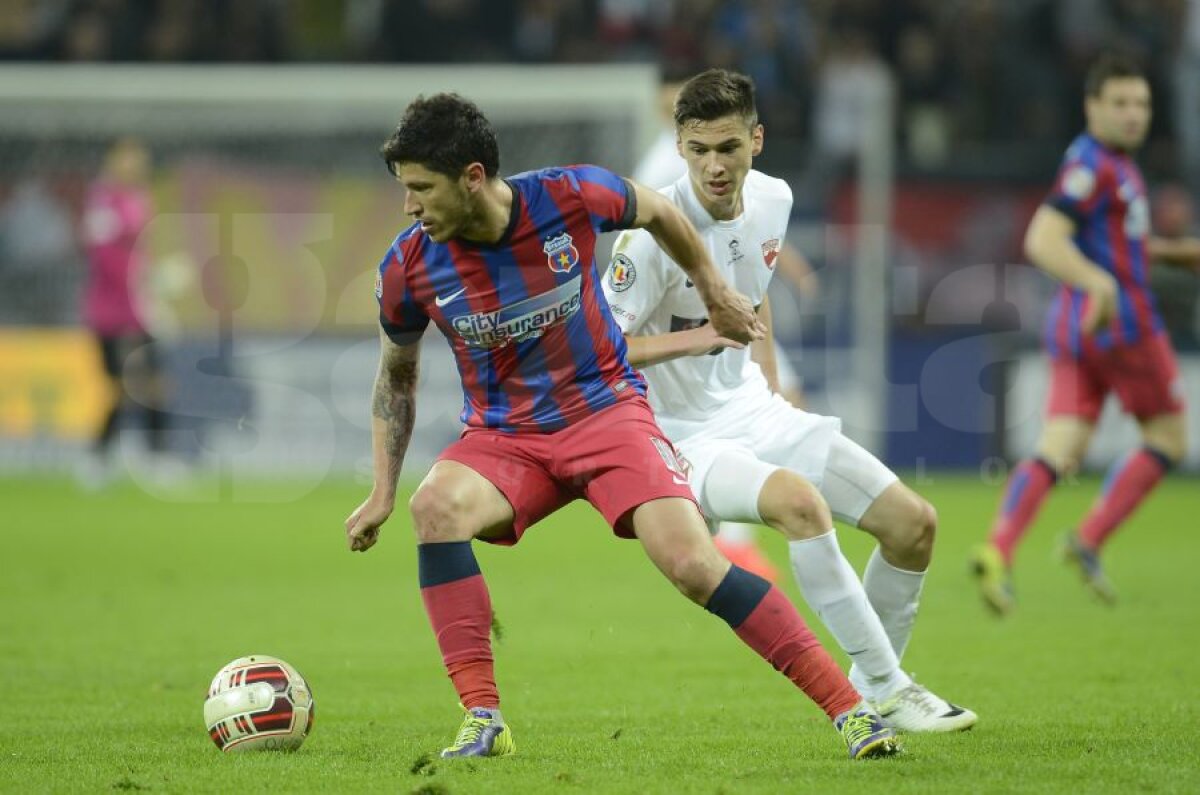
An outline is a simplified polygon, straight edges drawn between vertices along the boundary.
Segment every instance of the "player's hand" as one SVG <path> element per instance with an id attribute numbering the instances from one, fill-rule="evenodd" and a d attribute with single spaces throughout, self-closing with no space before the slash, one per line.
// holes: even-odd
<path id="1" fill-rule="evenodd" d="M 365 551 L 371 548 L 377 541 L 382 524 L 389 518 L 394 506 L 392 502 L 378 497 L 373 493 L 346 519 L 345 524 L 348 546 L 351 551 Z"/>
<path id="2" fill-rule="evenodd" d="M 756 313 L 749 299 L 726 284 L 706 302 L 711 324 L 718 336 L 744 344 L 765 338 L 766 330 Z"/>
<path id="3" fill-rule="evenodd" d="M 693 343 L 689 353 L 694 356 L 706 355 L 725 348 L 744 349 L 746 345 L 731 338 L 719 336 L 711 322 L 687 332 L 693 336 Z"/>
<path id="4" fill-rule="evenodd" d="M 1081 326 L 1083 334 L 1091 334 L 1101 327 L 1117 313 L 1118 286 L 1115 278 L 1107 272 L 1097 272 L 1093 277 L 1083 288 L 1087 295 Z"/>

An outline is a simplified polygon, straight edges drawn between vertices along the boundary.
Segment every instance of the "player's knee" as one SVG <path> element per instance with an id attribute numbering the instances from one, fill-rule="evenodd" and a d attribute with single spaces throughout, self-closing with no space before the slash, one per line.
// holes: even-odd
<path id="1" fill-rule="evenodd" d="M 813 538 L 829 532 L 833 525 L 829 507 L 816 487 L 808 481 L 798 477 L 790 477 L 784 489 L 773 489 L 775 496 L 760 505 L 763 521 L 779 530 L 790 540 Z"/>
<path id="2" fill-rule="evenodd" d="M 451 488 L 437 480 L 423 482 L 408 502 L 414 523 L 414 530 L 420 543 L 440 542 L 470 538 L 466 528 L 467 510 L 467 500 L 460 490 Z"/>
<path id="3" fill-rule="evenodd" d="M 914 494 L 907 494 L 902 502 L 895 522 L 892 545 L 894 550 L 902 553 L 907 561 L 928 563 L 934 552 L 934 538 L 937 533 L 937 510 L 924 498 Z"/>
<path id="4" fill-rule="evenodd" d="M 702 602 L 708 597 L 719 583 L 723 567 L 720 556 L 715 550 L 696 545 L 691 548 L 674 550 L 670 558 L 662 567 L 668 578 L 683 594 L 693 601 Z"/>

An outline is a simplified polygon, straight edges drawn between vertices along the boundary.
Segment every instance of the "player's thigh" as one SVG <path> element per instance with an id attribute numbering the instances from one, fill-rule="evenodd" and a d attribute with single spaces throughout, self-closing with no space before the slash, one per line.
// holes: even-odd
<path id="1" fill-rule="evenodd" d="M 1166 456 L 1176 463 L 1182 459 L 1186 452 L 1187 431 L 1185 414 L 1181 411 L 1153 416 L 1138 421 L 1143 443 Z"/>
<path id="2" fill-rule="evenodd" d="M 867 450 L 839 432 L 830 441 L 825 467 L 820 480 L 820 491 L 836 519 L 860 527 L 862 520 L 870 508 L 890 486 L 898 481 L 897 475 Z"/>
<path id="3" fill-rule="evenodd" d="M 1038 456 L 1049 463 L 1060 474 L 1076 472 L 1095 431 L 1095 421 L 1085 416 L 1066 415 L 1047 416 L 1036 447 Z"/>
<path id="4" fill-rule="evenodd" d="M 706 439 L 693 442 L 684 441 L 679 444 L 678 449 L 688 468 L 691 486 L 705 516 L 710 522 L 729 521 L 758 523 L 762 520 L 758 505 L 759 496 L 767 480 L 778 467 L 760 460 L 743 443 L 730 439 Z"/>
<path id="5" fill-rule="evenodd" d="M 1182 452 L 1183 438 L 1173 439 L 1170 433 L 1175 430 L 1171 416 L 1178 415 L 1180 424 L 1185 408 L 1182 384 L 1174 351 L 1166 334 L 1157 334 L 1134 345 L 1116 349 L 1111 356 L 1112 365 L 1108 372 L 1112 389 L 1117 395 L 1125 411 L 1137 418 L 1145 438 L 1147 425 L 1153 425 L 1162 432 L 1155 434 L 1163 443 Z M 1163 453 L 1172 454 L 1168 449 L 1162 449 Z"/>
<path id="6" fill-rule="evenodd" d="M 439 502 L 449 499 L 459 519 L 474 531 L 474 537 L 502 544 L 515 544 L 528 528 L 571 501 L 572 495 L 552 478 L 534 451 L 527 449 L 528 444 L 539 444 L 542 440 L 528 440 L 520 435 L 501 435 L 496 432 L 483 431 L 468 434 L 444 450 L 425 481 L 431 486 L 439 486 L 431 494 L 421 495 L 421 490 L 412 498 L 433 497 L 421 502 L 421 507 L 436 515 L 443 512 Z M 439 478 L 443 475 L 452 479 L 444 483 Z"/>
<path id="7" fill-rule="evenodd" d="M 456 460 L 443 459 L 436 462 L 419 485 L 410 501 L 417 532 L 423 541 L 440 540 L 464 540 L 476 537 L 485 539 L 503 536 L 511 531 L 515 515 L 510 502 L 494 483 L 469 466 Z"/>
<path id="8" fill-rule="evenodd" d="M 1055 419 L 1077 419 L 1094 425 L 1100 415 L 1109 386 L 1103 374 L 1103 355 L 1097 355 L 1091 359 L 1063 357 L 1051 360 L 1049 366 L 1049 387 L 1046 398 L 1045 411 L 1047 426 Z"/>

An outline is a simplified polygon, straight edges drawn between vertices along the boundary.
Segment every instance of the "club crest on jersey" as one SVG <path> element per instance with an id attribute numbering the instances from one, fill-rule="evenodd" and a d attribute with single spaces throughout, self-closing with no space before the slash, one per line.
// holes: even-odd
<path id="1" fill-rule="evenodd" d="M 608 278 L 611 289 L 616 292 L 622 292 L 632 286 L 636 278 L 636 268 L 630 259 L 625 254 L 616 254 L 608 272 Z"/>
<path id="2" fill-rule="evenodd" d="M 573 240 L 569 233 L 564 232 L 549 239 L 544 244 L 543 249 L 547 256 L 548 264 L 551 270 L 557 273 L 569 273 L 579 262 L 579 251 L 573 244 Z"/>
<path id="3" fill-rule="evenodd" d="M 768 269 L 774 270 L 777 257 L 780 250 L 780 240 L 777 238 L 764 242 L 761 247 L 764 261 Z"/>
<path id="4" fill-rule="evenodd" d="M 1091 194 L 1096 181 L 1094 172 L 1083 164 L 1075 164 L 1066 171 L 1062 178 L 1062 192 L 1073 199 L 1080 200 L 1087 199 Z"/>

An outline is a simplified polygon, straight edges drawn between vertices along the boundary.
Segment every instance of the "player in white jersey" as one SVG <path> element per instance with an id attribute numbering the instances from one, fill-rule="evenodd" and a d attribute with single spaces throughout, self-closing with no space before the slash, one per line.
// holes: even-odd
<path id="1" fill-rule="evenodd" d="M 683 273 L 647 234 L 626 231 L 617 241 L 604 285 L 611 310 L 626 336 L 631 364 L 643 369 L 656 419 L 690 467 L 690 484 L 709 519 L 767 523 L 788 537 L 791 566 L 803 595 L 853 661 L 849 678 L 894 728 L 910 731 L 953 731 L 973 726 L 977 715 L 937 697 L 903 672 L 898 663 L 910 638 L 937 522 L 934 510 L 875 457 L 840 433 L 840 420 L 801 411 L 770 390 L 767 376 L 773 369 L 767 289 L 787 227 L 793 197 L 786 183 L 751 169 L 752 158 L 761 151 L 764 135 L 754 107 L 753 85 L 747 76 L 711 69 L 687 82 L 677 97 L 674 114 L 680 150 L 689 172 L 663 191 L 694 223 L 723 277 L 755 303 L 769 335 L 754 350 L 717 336 L 709 324 L 703 304 Z M 871 533 L 879 541 L 861 582 L 841 552 L 833 528 L 833 516 Z"/>
<path id="2" fill-rule="evenodd" d="M 660 88 L 659 104 L 663 125 L 659 135 L 641 157 L 633 173 L 634 181 L 661 190 L 687 174 L 687 166 L 677 147 L 674 120 L 674 101 L 683 83 L 666 81 Z M 779 578 L 773 563 L 757 548 L 754 525 L 740 522 L 720 522 L 715 540 L 718 547 L 729 560 L 773 582 Z M 794 247 L 784 242 L 779 250 L 776 262 L 779 273 L 807 298 L 815 298 L 818 291 L 817 279 L 808 260 Z M 786 350 L 776 341 L 773 347 L 775 363 L 775 381 L 769 383 L 773 392 L 781 395 L 797 408 L 805 406 L 802 382 Z"/>

